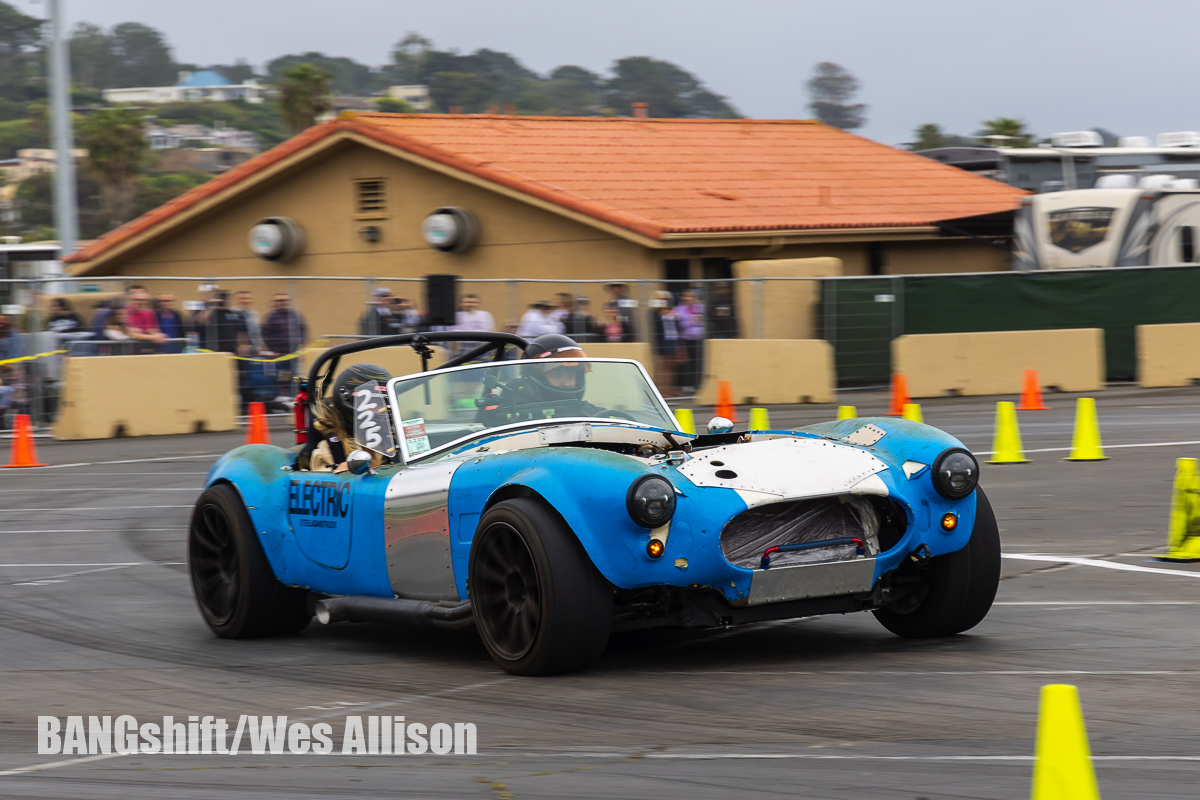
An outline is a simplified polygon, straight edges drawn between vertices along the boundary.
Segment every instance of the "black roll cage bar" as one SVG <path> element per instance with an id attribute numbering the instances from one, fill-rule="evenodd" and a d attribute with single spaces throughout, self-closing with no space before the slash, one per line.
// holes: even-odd
<path id="1" fill-rule="evenodd" d="M 473 361 L 489 352 L 496 352 L 492 360 L 499 361 L 506 347 L 511 345 L 519 349 L 523 356 L 528 343 L 523 337 L 503 332 L 444 331 L 440 332 L 416 333 L 374 337 L 331 347 L 320 355 L 311 366 L 306 385 L 308 412 L 308 437 L 310 445 L 315 446 L 317 435 L 313 425 L 318 411 L 319 403 L 332 383 L 342 356 L 373 349 L 397 346 L 409 346 L 421 356 L 423 372 L 428 371 L 428 363 L 435 353 L 429 345 L 444 342 L 481 342 L 477 346 L 452 358 L 437 368 L 440 369 L 457 366 Z M 323 375 L 321 370 L 328 365 Z"/>

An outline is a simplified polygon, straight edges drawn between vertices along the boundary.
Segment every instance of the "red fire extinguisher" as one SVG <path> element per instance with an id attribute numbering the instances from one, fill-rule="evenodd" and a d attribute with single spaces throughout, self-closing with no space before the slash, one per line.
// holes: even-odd
<path id="1" fill-rule="evenodd" d="M 296 440 L 296 444 L 306 444 L 308 435 L 308 394 L 306 381 L 300 379 L 298 392 L 295 397 L 294 412 L 294 420 Z"/>

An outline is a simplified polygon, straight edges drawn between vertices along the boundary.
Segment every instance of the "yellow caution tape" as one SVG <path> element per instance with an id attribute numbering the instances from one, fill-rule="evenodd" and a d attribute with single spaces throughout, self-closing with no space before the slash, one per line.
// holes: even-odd
<path id="1" fill-rule="evenodd" d="M 67 350 L 57 350 L 28 356 L 24 356 L 10 359 L 0 360 L 0 365 L 4 365 L 34 360 L 40 358 L 67 353 Z"/>
<path id="2" fill-rule="evenodd" d="M 294 359 L 302 356 L 311 349 L 324 347 L 328 345 L 328 339 L 321 338 L 294 352 L 286 355 L 270 358 L 259 358 L 236 356 L 231 356 L 235 360 L 262 363 L 271 363 Z M 198 352 L 208 353 L 221 352 L 202 348 L 197 348 Z"/>

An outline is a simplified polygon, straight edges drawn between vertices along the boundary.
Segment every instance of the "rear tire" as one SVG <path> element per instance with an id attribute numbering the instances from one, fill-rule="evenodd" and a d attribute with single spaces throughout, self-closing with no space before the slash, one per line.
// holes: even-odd
<path id="1" fill-rule="evenodd" d="M 238 492 L 229 484 L 216 484 L 202 493 L 194 508 L 189 526 L 188 543 L 188 567 L 194 594 L 202 616 L 212 631 L 222 638 L 250 638 L 295 633 L 305 628 L 311 620 L 306 591 L 281 585 L 270 567 L 251 521 Z"/>
<path id="2" fill-rule="evenodd" d="M 953 635 L 969 630 L 981 622 L 989 611 L 997 591 L 1000 574 L 1001 561 L 998 528 L 993 510 L 982 488 L 976 488 L 977 507 L 974 527 L 967 546 L 958 551 L 933 558 L 929 567 L 929 581 L 924 595 L 911 610 L 902 611 L 895 607 L 886 607 L 874 610 L 874 614 L 883 626 L 893 633 L 906 638 L 929 638 Z"/>
<path id="3" fill-rule="evenodd" d="M 549 675 L 582 669 L 598 659 L 605 649 L 612 625 L 613 593 L 565 522 L 542 502 L 528 498 L 516 498 L 496 504 L 483 515 L 472 544 L 469 565 L 469 590 L 478 631 L 489 654 L 505 671 L 519 676 Z"/>

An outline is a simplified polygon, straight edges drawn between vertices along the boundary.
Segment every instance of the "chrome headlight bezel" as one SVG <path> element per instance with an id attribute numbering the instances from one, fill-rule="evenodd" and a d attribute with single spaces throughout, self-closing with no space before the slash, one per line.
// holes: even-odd
<path id="1" fill-rule="evenodd" d="M 626 500 L 627 510 L 632 520 L 640 526 L 651 530 L 661 527 L 670 521 L 676 509 L 676 495 L 674 486 L 665 477 L 654 474 L 646 474 L 635 479 L 628 489 Z M 655 515 L 648 514 L 647 507 L 651 501 L 647 494 L 655 489 L 660 489 L 662 493 L 655 500 L 661 499 L 664 509 L 662 513 Z"/>
<path id="2" fill-rule="evenodd" d="M 935 461 L 930 475 L 935 489 L 945 499 L 958 500 L 967 497 L 975 490 L 979 481 L 979 465 L 977 460 L 966 448 L 954 447 L 943 451 Z M 955 479 L 961 477 L 961 482 Z"/>

